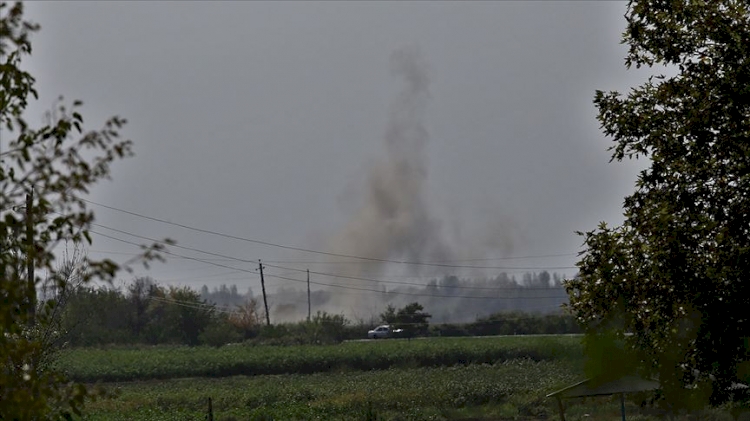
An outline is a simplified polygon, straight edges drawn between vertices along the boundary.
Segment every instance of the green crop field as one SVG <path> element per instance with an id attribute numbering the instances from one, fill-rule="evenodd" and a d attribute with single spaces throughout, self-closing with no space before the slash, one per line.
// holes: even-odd
<path id="1" fill-rule="evenodd" d="M 206 420 L 210 397 L 216 421 L 247 420 L 501 420 L 544 419 L 556 416 L 556 407 L 543 397 L 548 393 L 582 378 L 583 359 L 579 336 L 550 336 L 543 337 L 447 338 L 351 342 L 328 346 L 281 346 L 169 347 L 94 349 L 70 349 L 61 354 L 58 366 L 74 378 L 91 383 L 99 382 L 107 394 L 88 404 L 86 420 Z M 571 408 L 569 421 L 588 420 L 594 410 L 604 411 L 601 419 L 617 419 L 619 405 Z"/>
<path id="2" fill-rule="evenodd" d="M 169 347 L 94 349 L 75 349 L 64 351 L 59 357 L 58 368 L 74 380 L 89 382 L 103 382 L 196 377 L 222 377 L 238 375 L 306 374 L 336 370 L 380 370 L 396 367 L 430 367 L 492 363 L 516 359 L 530 359 L 536 361 L 564 359 L 573 363 L 581 360 L 580 336 L 551 336 L 519 337 L 466 338 L 435 338 L 411 340 L 364 341 L 322 346 L 255 346 L 237 345 L 218 348 L 204 347 Z"/>
<path id="3" fill-rule="evenodd" d="M 215 420 L 275 419 L 292 420 L 332 419 L 353 420 L 367 420 L 368 405 L 379 419 L 408 419 L 412 420 L 447 419 L 485 407 L 483 411 L 509 417 L 520 414 L 541 415 L 549 413 L 548 405 L 538 401 L 544 394 L 578 378 L 576 371 L 562 361 L 535 361 L 518 359 L 492 365 L 486 364 L 432 368 L 405 368 L 371 371 L 328 372 L 305 375 L 297 374 L 228 377 L 221 379 L 176 379 L 163 381 L 120 383 L 109 386 L 117 397 L 99 400 L 89 406 L 91 420 L 124 420 L 139 419 L 172 420 L 200 419 L 207 414 L 207 398 L 212 397 Z"/>

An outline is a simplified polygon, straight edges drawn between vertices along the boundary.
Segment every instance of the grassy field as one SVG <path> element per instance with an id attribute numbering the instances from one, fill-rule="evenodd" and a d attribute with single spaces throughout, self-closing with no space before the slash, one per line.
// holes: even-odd
<path id="1" fill-rule="evenodd" d="M 252 346 L 238 345 L 219 348 L 201 347 L 168 347 L 96 349 L 75 349 L 64 351 L 58 361 L 58 368 L 74 380 L 86 382 L 104 382 L 197 377 L 223 377 L 239 375 L 305 374 L 340 370 L 382 370 L 397 367 L 432 367 L 479 364 L 488 364 L 517 359 L 530 359 L 535 361 L 566 360 L 574 364 L 581 361 L 580 337 L 575 336 L 466 338 L 435 338 L 412 340 L 361 341 L 324 346 Z"/>
<path id="2" fill-rule="evenodd" d="M 509 360 L 504 363 L 432 368 L 404 368 L 375 371 L 360 371 L 253 376 L 238 376 L 220 379 L 177 379 L 162 381 L 120 383 L 109 386 L 116 397 L 97 401 L 89 406 L 91 420 L 124 420 L 141 419 L 164 420 L 197 420 L 206 415 L 207 399 L 211 396 L 216 420 L 251 420 L 268 419 L 291 420 L 355 420 L 376 419 L 430 420 L 449 419 L 470 415 L 494 416 L 509 419 L 521 416 L 544 417 L 549 414 L 550 406 L 541 400 L 545 393 L 577 379 L 578 374 L 562 361 Z"/>
<path id="3" fill-rule="evenodd" d="M 208 407 L 208 397 L 212 399 L 214 419 L 218 421 L 251 420 L 521 420 L 556 419 L 556 405 L 543 397 L 548 393 L 582 378 L 583 359 L 579 336 L 548 337 L 440 338 L 406 341 L 398 340 L 352 342 L 331 346 L 254 347 L 241 345 L 217 348 L 158 347 L 135 349 L 72 349 L 62 354 L 59 367 L 78 380 L 103 383 L 108 395 L 88 404 L 86 420 L 205 420 Z M 593 405 L 574 405 L 569 409 L 568 421 L 616 420 L 619 416 L 619 404 L 600 400 Z M 636 409 L 629 403 L 629 412 Z"/>

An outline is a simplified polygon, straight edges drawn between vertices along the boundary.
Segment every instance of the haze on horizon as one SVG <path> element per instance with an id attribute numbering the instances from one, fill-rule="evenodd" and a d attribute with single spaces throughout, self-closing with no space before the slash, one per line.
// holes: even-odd
<path id="1" fill-rule="evenodd" d="M 641 162 L 609 164 L 608 142 L 599 130 L 592 101 L 595 89 L 624 91 L 646 78 L 648 71 L 625 70 L 620 35 L 624 27 L 625 2 L 84 2 L 27 2 L 28 17 L 42 24 L 26 67 L 37 77 L 40 100 L 30 108 L 30 121 L 51 107 L 58 95 L 83 100 L 85 121 L 92 128 L 114 113 L 129 119 L 123 134 L 135 141 L 136 157 L 115 166 L 112 181 L 96 188 L 89 197 L 97 214 L 94 242 L 87 253 L 125 262 L 147 238 L 173 238 L 181 248 L 170 249 L 178 256 L 121 279 L 126 284 L 132 276 L 150 276 L 160 283 L 199 287 L 237 284 L 238 290 L 260 292 L 257 260 L 267 263 L 269 289 L 303 287 L 304 270 L 315 271 L 317 282 L 361 288 L 372 284 L 355 278 L 424 282 L 448 276 L 482 278 L 546 271 L 572 275 L 582 240 L 574 232 L 593 229 L 599 222 L 620 223 L 622 199 L 631 189 Z M 330 289 L 336 308 L 347 309 L 371 302 L 373 292 Z M 209 234 L 209 230 L 252 241 Z"/>

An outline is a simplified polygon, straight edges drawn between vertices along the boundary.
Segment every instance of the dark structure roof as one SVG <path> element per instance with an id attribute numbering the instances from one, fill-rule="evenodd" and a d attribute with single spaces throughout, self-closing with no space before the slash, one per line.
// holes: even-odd
<path id="1" fill-rule="evenodd" d="M 659 389 L 660 385 L 658 381 L 650 380 L 635 376 L 625 376 L 613 380 L 601 382 L 594 382 L 593 379 L 587 379 L 555 392 L 548 394 L 547 397 L 555 397 L 558 403 L 559 413 L 561 421 L 565 421 L 563 399 L 570 398 L 619 394 L 620 396 L 622 421 L 626 421 L 625 414 L 625 406 L 624 397 L 625 393 L 629 393 L 654 390 Z"/>
<path id="2" fill-rule="evenodd" d="M 660 387 L 659 382 L 654 380 L 645 379 L 635 376 L 626 376 L 614 380 L 601 383 L 595 386 L 591 384 L 593 379 L 587 379 L 555 392 L 548 394 L 547 397 L 571 398 L 575 397 L 596 396 L 610 395 L 622 393 L 628 393 L 655 390 Z"/>
<path id="3" fill-rule="evenodd" d="M 620 395 L 622 421 L 625 421 L 625 409 L 624 394 L 631 393 L 656 390 L 660 388 L 660 384 L 657 380 L 646 379 L 636 376 L 625 376 L 613 380 L 601 382 L 594 382 L 593 379 L 587 379 L 547 395 L 557 399 L 559 411 L 561 421 L 565 421 L 563 399 L 582 397 L 604 396 L 618 394 Z M 739 383 L 732 383 L 729 390 L 741 390 L 748 389 L 747 385 Z"/>

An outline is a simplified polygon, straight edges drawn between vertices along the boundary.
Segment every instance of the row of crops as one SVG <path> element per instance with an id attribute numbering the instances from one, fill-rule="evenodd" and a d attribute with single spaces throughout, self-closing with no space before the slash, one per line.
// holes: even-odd
<path id="1" fill-rule="evenodd" d="M 424 368 L 395 368 L 379 371 L 348 371 L 309 374 L 290 374 L 266 376 L 240 376 L 224 378 L 176 379 L 153 382 L 134 382 L 109 384 L 116 397 L 93 402 L 90 407 L 90 419 L 110 421 L 132 419 L 170 420 L 199 419 L 205 415 L 208 396 L 212 398 L 215 420 L 258 420 L 262 419 L 289 420 L 358 420 L 369 419 L 392 420 L 436 420 L 462 418 L 481 408 L 482 413 L 494 412 L 497 418 L 517 418 L 520 414 L 532 417 L 546 417 L 554 414 L 554 409 L 543 400 L 544 394 L 577 379 L 578 372 L 565 361 L 557 360 L 535 362 L 528 359 L 514 359 L 494 364 Z"/>
<path id="2" fill-rule="evenodd" d="M 86 382 L 104 382 L 195 377 L 223 377 L 240 375 L 249 376 L 287 374 L 306 374 L 335 371 L 364 371 L 394 368 L 447 367 L 458 365 L 487 364 L 513 360 L 548 361 L 561 359 L 573 364 L 581 359 L 580 338 L 575 336 L 519 337 L 485 338 L 441 338 L 414 340 L 364 341 L 325 346 L 255 346 L 237 345 L 218 348 L 202 347 L 169 347 L 94 349 L 72 349 L 63 351 L 57 360 L 58 368 L 74 380 Z"/>

